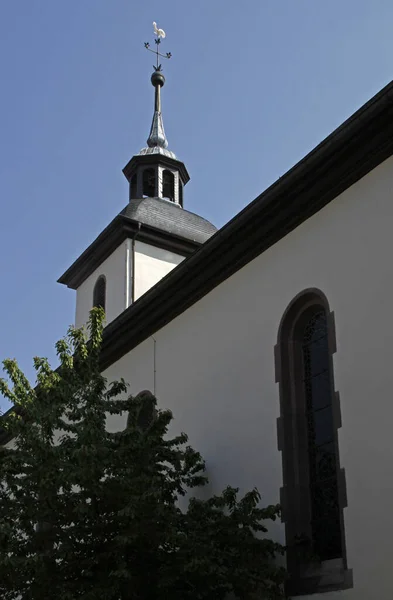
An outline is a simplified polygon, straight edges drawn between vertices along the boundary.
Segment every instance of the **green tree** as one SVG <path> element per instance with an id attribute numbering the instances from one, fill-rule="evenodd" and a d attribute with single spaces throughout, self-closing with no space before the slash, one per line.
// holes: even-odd
<path id="1" fill-rule="evenodd" d="M 46 359 L 34 358 L 37 380 L 33 389 L 13 359 L 3 362 L 10 384 L 0 379 L 0 390 L 16 407 L 3 418 L 2 426 L 8 430 L 12 443 L 0 448 L 0 589 L 2 600 L 73 600 L 79 598 L 86 600 L 221 600 L 230 592 L 241 598 L 281 598 L 285 570 L 277 565 L 276 556 L 284 551 L 279 544 L 255 534 L 267 532 L 263 521 L 277 519 L 279 506 L 259 507 L 260 495 L 256 489 L 239 499 L 237 490 L 229 487 L 220 495 L 206 501 L 191 499 L 185 511 L 180 510 L 177 500 L 189 490 L 206 484 L 202 456 L 189 446 L 185 433 L 171 439 L 168 435 L 172 412 L 158 410 L 155 397 L 149 392 L 127 397 L 127 386 L 123 380 L 109 384 L 100 372 L 99 362 L 104 316 L 102 309 L 92 309 L 87 334 L 71 327 L 67 337 L 56 344 L 60 367 L 53 371 Z M 126 429 L 114 433 L 106 430 L 107 415 L 128 414 Z"/>

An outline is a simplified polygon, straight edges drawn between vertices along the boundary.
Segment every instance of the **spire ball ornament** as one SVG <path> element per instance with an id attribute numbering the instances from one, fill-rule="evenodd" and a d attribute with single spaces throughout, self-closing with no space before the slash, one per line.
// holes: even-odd
<path id="1" fill-rule="evenodd" d="M 165 78 L 162 72 L 156 70 L 152 73 L 151 78 L 151 82 L 154 87 L 158 86 L 162 87 L 163 86 L 165 82 Z"/>
<path id="2" fill-rule="evenodd" d="M 157 28 L 157 26 L 156 22 L 153 22 L 154 34 L 155 34 L 157 38 L 163 38 L 163 40 L 166 36 L 165 30 Z"/>

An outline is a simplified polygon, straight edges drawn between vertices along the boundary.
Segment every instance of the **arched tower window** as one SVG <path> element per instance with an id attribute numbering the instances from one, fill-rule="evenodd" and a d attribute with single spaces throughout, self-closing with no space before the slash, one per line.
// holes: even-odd
<path id="1" fill-rule="evenodd" d="M 143 197 L 147 197 L 151 198 L 156 196 L 156 178 L 155 169 L 151 168 L 143 170 Z"/>
<path id="2" fill-rule="evenodd" d="M 106 280 L 105 276 L 101 275 L 97 280 L 94 287 L 93 296 L 93 307 L 102 307 L 105 311 L 106 305 Z"/>
<path id="3" fill-rule="evenodd" d="M 137 174 L 134 174 L 131 179 L 130 182 L 130 198 L 133 199 L 137 198 Z"/>
<path id="4" fill-rule="evenodd" d="M 167 170 L 163 170 L 163 197 L 169 200 L 174 201 L 175 199 L 175 180 L 174 175 L 171 171 Z"/>
<path id="5" fill-rule="evenodd" d="M 345 480 L 344 470 L 340 470 L 337 430 L 341 425 L 338 394 L 334 392 L 333 360 L 332 355 L 335 351 L 334 319 L 325 296 L 319 290 L 308 290 L 295 298 L 286 311 L 281 322 L 276 349 L 276 378 L 280 385 L 280 417 L 278 423 L 279 448 L 282 452 L 284 486 L 282 492 L 283 519 L 286 528 L 287 560 L 290 577 L 288 592 L 293 595 L 351 587 L 351 573 L 346 566 L 343 509 L 346 505 Z M 328 578 L 322 576 L 330 573 Z"/>
<path id="6" fill-rule="evenodd" d="M 183 185 L 181 181 L 179 179 L 178 191 L 179 199 L 179 203 L 182 208 L 183 206 Z"/>

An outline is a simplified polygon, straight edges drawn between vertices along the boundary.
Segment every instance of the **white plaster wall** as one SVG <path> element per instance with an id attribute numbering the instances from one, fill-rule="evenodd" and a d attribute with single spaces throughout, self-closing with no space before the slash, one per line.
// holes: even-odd
<path id="1" fill-rule="evenodd" d="M 130 305 L 132 297 L 132 239 L 127 239 L 85 280 L 77 290 L 75 326 L 80 327 L 87 322 L 93 302 L 93 292 L 95 284 L 100 275 L 104 275 L 106 279 L 106 324 L 113 320 Z M 137 299 L 167 274 L 184 259 L 184 257 L 169 251 L 154 247 L 137 240 L 135 244 L 135 300 Z"/>
<path id="2" fill-rule="evenodd" d="M 136 240 L 135 245 L 135 301 L 137 299 L 166 275 L 184 259 L 184 257 L 169 251 L 158 248 Z"/>
<path id="3" fill-rule="evenodd" d="M 130 240 L 126 240 L 85 280 L 77 290 L 75 326 L 80 327 L 87 322 L 93 303 L 93 292 L 96 281 L 100 275 L 104 275 L 106 279 L 106 322 L 108 323 L 115 319 L 126 307 L 126 284 L 131 281 L 131 254 L 127 262 L 127 247 L 129 249 Z M 127 275 L 127 264 L 128 262 L 128 278 Z"/>
<path id="4" fill-rule="evenodd" d="M 189 434 L 191 444 L 201 452 L 206 460 L 211 483 L 208 492 L 220 490 L 227 484 L 238 486 L 244 491 L 257 486 L 263 495 L 263 503 L 278 502 L 282 479 L 281 456 L 277 449 L 276 420 L 279 415 L 278 387 L 275 381 L 273 350 L 280 320 L 287 306 L 297 293 L 308 287 L 320 288 L 326 295 L 335 314 L 338 352 L 334 355 L 336 388 L 340 392 L 343 427 L 339 430 L 340 460 L 346 472 L 348 507 L 344 510 L 348 563 L 353 570 L 355 587 L 349 590 L 312 596 L 313 600 L 371 600 L 391 600 L 393 596 L 393 578 L 391 574 L 391 541 L 393 537 L 393 446 L 391 440 L 393 417 L 393 370 L 392 365 L 393 325 L 390 316 L 393 288 L 392 270 L 393 236 L 393 162 L 390 158 L 302 225 L 230 278 L 154 335 L 156 342 L 156 391 L 160 404 L 174 412 L 173 434 L 183 430 Z M 151 337 L 110 367 L 106 373 L 109 379 L 125 377 L 134 393 L 146 388 L 154 390 L 154 342 Z M 284 532 L 281 523 L 270 529 L 283 542 Z M 112 421 L 112 429 L 124 425 Z"/>

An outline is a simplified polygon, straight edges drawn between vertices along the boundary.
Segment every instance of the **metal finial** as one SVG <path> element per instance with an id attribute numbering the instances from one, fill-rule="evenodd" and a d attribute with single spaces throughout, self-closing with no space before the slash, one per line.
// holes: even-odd
<path id="1" fill-rule="evenodd" d="M 162 67 L 159 61 L 159 57 L 170 59 L 172 55 L 170 52 L 163 54 L 159 52 L 159 47 L 162 38 L 163 40 L 166 36 L 165 30 L 157 28 L 156 22 L 153 22 L 154 33 L 156 37 L 154 41 L 156 45 L 156 50 L 151 49 L 149 42 L 145 42 L 144 45 L 146 49 L 156 54 L 156 65 L 152 65 L 155 71 L 161 71 Z"/>
<path id="2" fill-rule="evenodd" d="M 154 71 L 151 77 L 151 82 L 155 89 L 155 108 L 150 133 L 147 142 L 148 149 L 147 152 L 154 151 L 167 152 L 168 142 L 165 135 L 161 110 L 161 88 L 165 82 L 165 78 L 161 71 L 163 70 L 159 61 L 159 56 L 167 59 L 171 58 L 171 53 L 161 54 L 159 51 L 161 40 L 166 37 L 165 31 L 158 28 L 156 22 L 153 22 L 156 50 L 152 50 L 148 41 L 144 44 L 146 49 L 156 54 L 156 64 L 154 67 Z"/>

